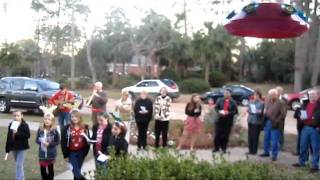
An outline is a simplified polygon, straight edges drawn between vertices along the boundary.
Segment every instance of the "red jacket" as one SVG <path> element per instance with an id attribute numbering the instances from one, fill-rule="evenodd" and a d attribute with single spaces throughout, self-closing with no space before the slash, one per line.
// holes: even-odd
<path id="1" fill-rule="evenodd" d="M 57 106 L 60 102 L 68 102 L 70 103 L 74 101 L 74 94 L 68 91 L 65 93 L 62 92 L 64 91 L 60 91 L 58 92 L 48 100 L 49 103 Z M 60 109 L 62 112 L 70 112 L 71 110 L 70 108 L 62 106 Z"/>

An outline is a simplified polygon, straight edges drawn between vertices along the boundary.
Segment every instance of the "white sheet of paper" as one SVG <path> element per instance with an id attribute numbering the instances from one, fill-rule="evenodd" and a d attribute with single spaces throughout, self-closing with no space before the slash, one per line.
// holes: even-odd
<path id="1" fill-rule="evenodd" d="M 145 106 L 140 106 L 141 111 L 146 112 L 147 111 Z"/>
<path id="2" fill-rule="evenodd" d="M 101 162 L 104 162 L 109 159 L 109 157 L 101 153 L 98 157 L 97 160 Z"/>
<path id="3" fill-rule="evenodd" d="M 300 113 L 301 113 L 300 116 L 301 120 L 307 120 L 308 118 L 307 112 L 305 110 L 301 110 Z"/>
<path id="4" fill-rule="evenodd" d="M 73 167 L 71 163 L 67 163 L 67 167 L 71 172 L 73 169 Z"/>
<path id="5" fill-rule="evenodd" d="M 80 136 L 83 136 L 86 140 L 87 142 L 92 144 L 98 142 L 95 140 L 91 140 L 84 132 L 80 134 L 82 135 Z"/>
<path id="6" fill-rule="evenodd" d="M 12 130 L 17 131 L 18 128 L 20 124 L 20 122 L 16 121 L 12 121 L 10 128 Z"/>
<path id="7" fill-rule="evenodd" d="M 250 109 L 253 114 L 256 114 L 257 112 L 256 106 L 254 104 L 250 104 Z"/>
<path id="8" fill-rule="evenodd" d="M 7 160 L 8 159 L 8 155 L 10 154 L 6 153 L 4 160 Z"/>

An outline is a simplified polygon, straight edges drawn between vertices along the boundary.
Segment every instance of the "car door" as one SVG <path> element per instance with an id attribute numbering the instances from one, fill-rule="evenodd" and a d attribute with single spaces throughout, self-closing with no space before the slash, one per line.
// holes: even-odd
<path id="1" fill-rule="evenodd" d="M 38 94 L 39 88 L 38 84 L 34 81 L 30 80 L 26 80 L 24 84 L 23 92 L 24 90 L 23 96 L 21 100 L 21 104 L 22 104 L 27 108 L 37 108 L 39 103 L 40 98 L 39 98 Z"/>
<path id="2" fill-rule="evenodd" d="M 12 79 L 9 84 L 10 86 L 8 92 L 9 101 L 11 106 L 18 107 L 23 107 L 23 104 L 21 103 L 21 99 L 23 99 L 24 89 L 23 91 L 24 83 L 25 81 L 22 79 Z"/>

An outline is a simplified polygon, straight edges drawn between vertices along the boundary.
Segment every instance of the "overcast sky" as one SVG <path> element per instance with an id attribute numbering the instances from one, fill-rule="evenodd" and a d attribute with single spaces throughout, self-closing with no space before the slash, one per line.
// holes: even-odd
<path id="1" fill-rule="evenodd" d="M 111 7 L 119 7 L 123 8 L 130 19 L 133 25 L 138 25 L 145 12 L 151 9 L 170 18 L 173 24 L 175 20 L 174 14 L 182 10 L 183 4 L 183 0 L 82 0 L 91 8 L 91 12 L 87 26 L 88 34 L 96 26 L 102 26 L 105 22 L 105 14 L 109 11 Z M 11 42 L 23 39 L 33 38 L 36 25 L 36 15 L 30 8 L 32 0 L 7 0 L 7 12 L 4 16 L 3 7 L 4 0 L 0 0 L 0 20 L 1 24 L 0 33 L 0 42 L 2 43 L 7 38 L 8 42 Z M 191 1 L 187 0 L 188 18 L 188 27 L 190 32 L 202 28 L 203 22 L 207 21 L 222 22 L 226 15 L 214 15 L 217 10 L 226 14 L 234 9 L 243 6 L 237 2 L 240 0 L 235 0 L 231 5 L 227 6 L 222 5 L 214 10 L 206 3 L 209 0 L 193 0 Z"/>

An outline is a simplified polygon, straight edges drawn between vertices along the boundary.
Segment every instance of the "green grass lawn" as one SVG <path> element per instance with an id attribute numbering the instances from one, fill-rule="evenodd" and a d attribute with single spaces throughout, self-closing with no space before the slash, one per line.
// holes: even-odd
<path id="1" fill-rule="evenodd" d="M 38 163 L 38 144 L 35 143 L 35 136 L 36 136 L 35 132 L 32 132 L 31 138 L 29 140 L 30 148 L 31 149 L 27 150 L 27 155 L 25 161 L 24 168 L 25 166 L 25 173 L 26 179 L 41 179 L 40 170 Z M 0 156 L 1 156 L 0 161 L 0 172 L 1 176 L 0 179 L 14 179 L 15 177 L 15 164 L 13 159 L 10 155 L 10 159 L 6 161 L 4 161 L 5 143 L 6 142 L 7 128 L 1 127 L 0 130 L 0 147 L 1 151 Z M 62 156 L 61 149 L 60 151 L 60 146 L 58 146 L 58 156 L 55 165 L 55 173 L 56 175 L 66 170 L 66 164 Z"/>

